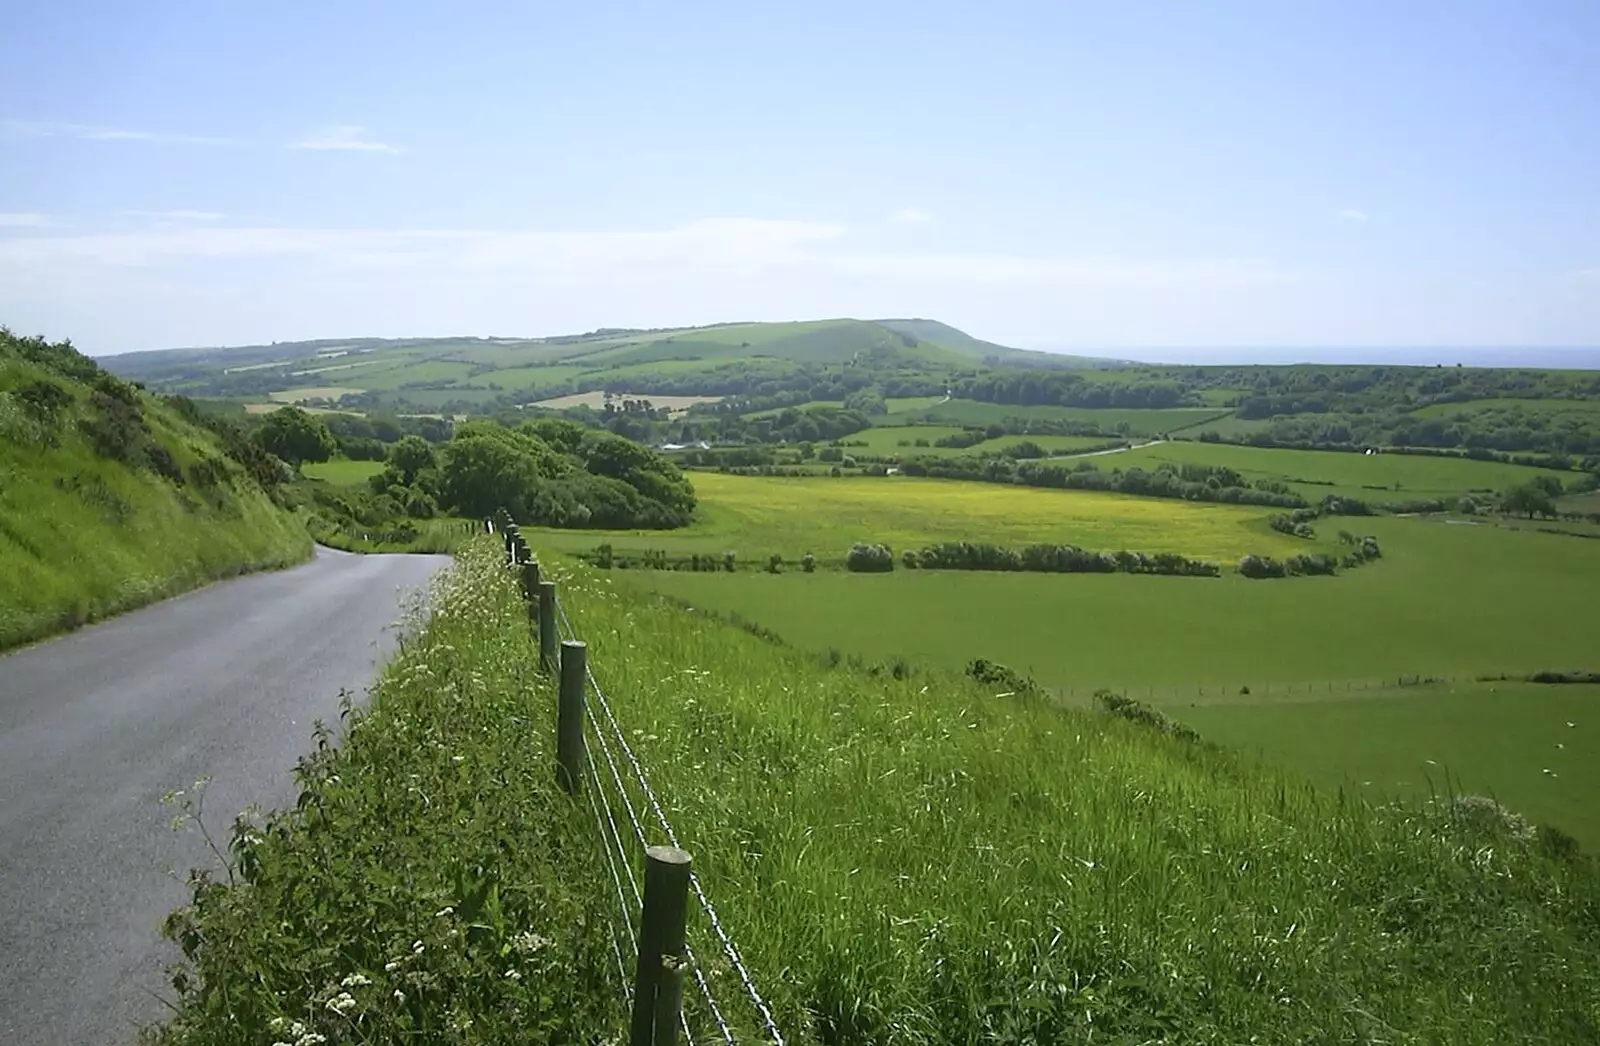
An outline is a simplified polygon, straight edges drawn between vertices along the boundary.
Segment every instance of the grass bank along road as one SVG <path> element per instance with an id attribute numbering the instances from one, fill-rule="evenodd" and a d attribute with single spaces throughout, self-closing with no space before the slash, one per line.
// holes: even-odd
<path id="1" fill-rule="evenodd" d="M 161 795 L 206 775 L 214 779 L 205 796 L 206 825 L 224 846 L 234 817 L 246 804 L 279 805 L 293 797 L 290 769 L 310 744 L 312 724 L 319 716 L 337 729 L 339 690 L 362 691 L 393 641 L 391 624 L 400 614 L 400 589 L 423 585 L 446 557 L 360 556 L 320 549 L 312 562 L 290 570 L 226 582 L 0 658 L 0 958 L 0 1041 L 8 1045 L 131 1043 L 138 1025 L 161 1017 L 162 968 L 177 952 L 158 938 L 159 921 L 188 898 L 180 881 L 162 872 L 169 863 L 181 877 L 193 866 L 213 866 L 199 837 L 167 830 L 173 810 L 158 803 Z"/>

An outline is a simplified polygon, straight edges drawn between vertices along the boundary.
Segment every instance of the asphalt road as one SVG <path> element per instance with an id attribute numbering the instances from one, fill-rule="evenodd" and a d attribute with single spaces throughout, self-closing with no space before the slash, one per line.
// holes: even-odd
<path id="1" fill-rule="evenodd" d="M 364 695 L 377 663 L 390 651 L 403 590 L 418 588 L 448 560 L 438 556 L 360 556 L 320 549 L 313 561 L 291 570 L 228 581 L 0 658 L 0 1042 L 8 1046 L 132 1043 L 141 1025 L 160 1019 L 165 1009 L 156 995 L 170 997 L 162 971 L 178 952 L 158 936 L 161 919 L 188 899 L 180 878 L 189 868 L 216 865 L 196 833 L 175 834 L 169 826 L 174 810 L 159 803 L 160 795 L 209 775 L 204 820 L 221 842 L 227 839 L 233 817 L 249 803 L 280 807 L 295 798 L 290 770 L 311 744 L 312 722 L 321 717 L 337 730 L 340 689 Z"/>

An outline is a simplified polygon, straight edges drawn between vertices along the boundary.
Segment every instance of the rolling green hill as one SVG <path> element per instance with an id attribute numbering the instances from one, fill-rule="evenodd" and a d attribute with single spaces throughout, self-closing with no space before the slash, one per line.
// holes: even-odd
<path id="1" fill-rule="evenodd" d="M 716 395 L 754 391 L 763 379 L 862 368 L 889 376 L 920 375 L 932 389 L 947 375 L 990 359 L 1033 366 L 1103 365 L 1109 362 L 1036 353 L 985 342 L 935 320 L 866 321 L 847 318 L 777 323 L 728 323 L 703 327 L 650 330 L 604 329 L 582 335 L 549 338 L 345 339 L 241 347 L 168 350 L 114 356 L 105 363 L 118 374 L 169 392 L 261 403 L 303 401 L 355 410 L 411 408 L 452 413 L 478 413 L 604 388 L 631 394 L 668 393 L 688 384 Z"/>
<path id="2" fill-rule="evenodd" d="M 16 337 L 0 328 L 0 578 L 0 650 L 148 603 L 218 578 L 294 563 L 310 554 L 311 540 L 295 517 L 276 506 L 258 481 L 196 414 L 108 374 L 68 345 Z M 233 446 L 240 459 L 252 460 L 242 445 Z M 256 458 L 258 470 L 271 462 Z"/>

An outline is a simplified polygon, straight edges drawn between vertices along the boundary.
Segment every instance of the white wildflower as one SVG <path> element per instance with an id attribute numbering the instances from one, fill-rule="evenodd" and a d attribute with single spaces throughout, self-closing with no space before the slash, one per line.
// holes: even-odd
<path id="1" fill-rule="evenodd" d="M 454 908 L 451 906 L 445 906 L 435 913 L 435 917 L 446 917 L 454 913 Z"/>
<path id="2" fill-rule="evenodd" d="M 536 933 L 524 932 L 514 936 L 512 940 L 513 946 L 520 952 L 526 954 L 535 952 L 551 945 L 554 941 Z"/>
<path id="3" fill-rule="evenodd" d="M 517 969 L 508 969 L 505 974 L 506 979 L 519 982 L 523 975 Z"/>
<path id="4" fill-rule="evenodd" d="M 341 982 L 341 987 L 347 988 L 371 985 L 371 979 L 360 973 L 354 973 L 345 977 Z"/>
<path id="5" fill-rule="evenodd" d="M 398 1004 L 403 1005 L 406 1000 L 406 996 L 403 991 L 396 989 L 393 993 L 393 997 Z"/>
<path id="6" fill-rule="evenodd" d="M 347 992 L 343 992 L 329 1000 L 326 1005 L 328 1009 L 341 1014 L 346 1013 L 358 1005 L 355 999 Z"/>
<path id="7" fill-rule="evenodd" d="M 319 1033 L 313 1032 L 308 1032 L 296 1040 L 295 1046 L 320 1046 L 327 1041 L 325 1037 Z"/>
<path id="8" fill-rule="evenodd" d="M 423 941 L 419 939 L 414 942 L 413 947 L 413 954 L 421 954 L 425 949 Z"/>
<path id="9" fill-rule="evenodd" d="M 276 1031 L 281 1030 L 289 1024 L 287 1017 L 279 1016 L 271 1019 L 268 1023 L 268 1027 L 272 1030 Z"/>
<path id="10" fill-rule="evenodd" d="M 403 960 L 398 959 L 392 960 L 385 964 L 384 969 L 387 972 L 393 972 L 401 966 Z"/>

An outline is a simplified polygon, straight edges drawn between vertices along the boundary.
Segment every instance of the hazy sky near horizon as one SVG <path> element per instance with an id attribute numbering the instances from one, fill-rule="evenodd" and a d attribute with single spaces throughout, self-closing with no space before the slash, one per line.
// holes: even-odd
<path id="1" fill-rule="evenodd" d="M 1146 4 L 873 2 L 617 4 L 59 3 L 11 7 L 0 43 L 0 325 L 67 338 L 89 352 L 362 335 L 543 335 L 611 326 L 668 326 L 741 319 L 930 316 L 995 341 L 1035 348 L 1106 350 L 1139 346 L 1600 345 L 1600 5 L 1589 1 Z"/>

